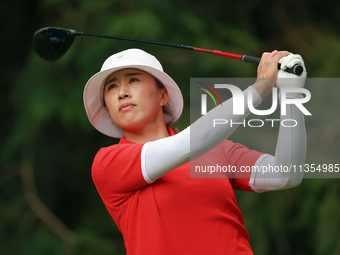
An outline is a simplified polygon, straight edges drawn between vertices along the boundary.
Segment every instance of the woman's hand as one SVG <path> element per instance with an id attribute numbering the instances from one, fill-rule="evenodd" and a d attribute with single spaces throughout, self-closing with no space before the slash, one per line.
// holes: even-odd
<path id="1" fill-rule="evenodd" d="M 262 55 L 260 63 L 257 70 L 257 79 L 253 86 L 258 92 L 262 98 L 263 100 L 272 92 L 272 88 L 276 86 L 276 80 L 278 72 L 278 63 L 281 58 L 289 55 L 293 53 L 291 53 L 287 51 L 279 51 L 275 50 L 272 52 L 264 52 Z"/>
<path id="2" fill-rule="evenodd" d="M 287 56 L 280 59 L 279 62 L 281 65 L 281 70 L 278 71 L 277 79 L 276 81 L 276 85 L 280 90 L 283 88 L 302 88 L 304 87 L 307 75 L 306 67 L 302 58 L 299 54 L 294 54 Z M 298 76 L 294 74 L 284 71 L 287 68 L 291 68 L 295 65 L 299 65 L 303 67 L 303 72 Z M 298 92 L 291 92 L 286 94 L 286 98 L 303 98 L 302 94 Z"/>

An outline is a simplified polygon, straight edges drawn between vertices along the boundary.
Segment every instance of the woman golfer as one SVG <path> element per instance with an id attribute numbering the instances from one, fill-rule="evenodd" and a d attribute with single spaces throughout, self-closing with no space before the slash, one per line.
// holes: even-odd
<path id="1" fill-rule="evenodd" d="M 130 49 L 110 56 L 104 63 L 100 71 L 88 80 L 84 92 L 84 101 L 87 114 L 92 125 L 102 133 L 111 137 L 121 138 L 119 143 L 99 150 L 93 162 L 92 175 L 94 183 L 107 209 L 123 236 L 127 254 L 153 254 L 157 255 L 172 254 L 188 255 L 211 254 L 252 254 L 248 234 L 243 223 L 243 219 L 236 200 L 234 189 L 259 192 L 294 187 L 301 182 L 302 174 L 287 171 L 271 172 L 250 171 L 240 178 L 229 176 L 229 178 L 190 178 L 190 159 L 197 159 L 213 157 L 237 168 L 244 167 L 270 167 L 298 165 L 304 164 L 306 149 L 306 137 L 304 124 L 289 128 L 280 127 L 275 155 L 264 154 L 234 143 L 226 139 L 234 130 L 225 125 L 211 131 L 211 118 L 232 119 L 239 122 L 245 119 L 250 112 L 246 104 L 244 115 L 233 116 L 231 100 L 226 101 L 200 118 L 189 127 L 176 134 L 170 126 L 181 116 L 183 105 L 183 99 L 179 87 L 163 70 L 161 65 L 155 57 L 139 49 Z M 302 58 L 285 51 L 274 51 L 263 54 L 257 72 L 258 79 L 243 92 L 247 103 L 248 97 L 256 108 L 270 93 L 274 86 L 282 86 L 304 87 L 306 70 L 300 78 L 277 69 L 279 61 L 283 70 L 296 64 L 304 65 Z M 295 105 L 287 105 L 287 114 L 281 118 L 294 119 L 299 123 L 304 123 L 304 116 Z M 287 95 L 292 98 L 300 97 L 299 93 Z M 279 81 L 280 77 L 288 78 L 291 76 L 296 78 Z"/>

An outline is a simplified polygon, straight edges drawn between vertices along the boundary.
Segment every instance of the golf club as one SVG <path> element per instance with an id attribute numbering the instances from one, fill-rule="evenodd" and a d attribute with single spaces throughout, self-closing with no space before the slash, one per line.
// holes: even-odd
<path id="1" fill-rule="evenodd" d="M 111 36 L 108 36 L 96 34 L 92 34 L 76 31 L 71 29 L 67 29 L 54 27 L 48 27 L 37 30 L 34 34 L 33 41 L 33 45 L 36 52 L 39 56 L 45 60 L 50 61 L 55 61 L 61 58 L 68 50 L 72 44 L 76 36 L 88 36 L 112 39 L 129 41 L 172 47 L 195 51 L 239 60 L 250 63 L 256 64 L 260 64 L 260 58 L 244 55 L 235 54 L 216 50 L 207 49 L 191 46 L 151 41 L 142 40 Z M 293 67 L 285 70 L 286 72 L 293 73 L 297 75 L 301 75 L 303 71 L 303 67 L 300 65 L 296 65 Z M 278 67 L 280 70 L 280 63 Z"/>

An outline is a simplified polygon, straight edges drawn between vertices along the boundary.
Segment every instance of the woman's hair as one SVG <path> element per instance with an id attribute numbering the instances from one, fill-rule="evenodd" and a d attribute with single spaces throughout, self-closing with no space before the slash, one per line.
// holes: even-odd
<path id="1" fill-rule="evenodd" d="M 168 105 L 164 105 L 163 108 L 163 114 L 167 115 L 171 117 L 173 117 L 173 114 L 169 108 Z M 156 78 L 155 77 L 157 87 L 161 89 L 165 88 L 163 84 Z M 181 131 L 178 128 L 172 127 L 173 131 L 174 129 L 175 134 L 179 133 Z"/>
<path id="2" fill-rule="evenodd" d="M 163 106 L 163 114 L 170 116 L 168 117 L 173 117 L 173 114 L 169 108 L 169 107 L 167 104 Z M 158 88 L 163 89 L 166 87 L 156 78 L 155 77 L 156 84 Z"/>

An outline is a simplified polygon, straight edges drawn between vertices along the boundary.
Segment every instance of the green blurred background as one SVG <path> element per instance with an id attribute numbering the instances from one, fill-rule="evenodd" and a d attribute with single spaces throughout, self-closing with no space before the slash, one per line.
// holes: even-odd
<path id="1" fill-rule="evenodd" d="M 35 30 L 47 26 L 64 27 L 86 32 L 190 45 L 247 55 L 261 56 L 262 52 L 277 49 L 288 50 L 302 55 L 306 63 L 309 78 L 338 78 L 340 62 L 340 4 L 336 1 L 260 1 L 254 0 L 229 2 L 217 0 L 204 1 L 162 0 L 129 0 L 103 1 L 78 0 L 68 1 L 57 0 L 35 1 L 14 0 L 1 2 L 1 22 L 2 26 L 1 45 L 0 108 L 2 119 L 0 127 L 1 140 L 0 155 L 0 254 L 45 254 L 125 254 L 122 237 L 103 205 L 91 179 L 91 164 L 94 156 L 100 147 L 111 145 L 119 140 L 103 136 L 89 124 L 83 107 L 82 96 L 83 87 L 89 78 L 100 69 L 102 62 L 111 54 L 132 47 L 141 48 L 157 56 L 167 73 L 177 81 L 183 92 L 186 107 L 182 117 L 175 126 L 182 129 L 189 125 L 189 86 L 191 77 L 256 77 L 256 66 L 238 61 L 184 50 L 135 43 L 93 38 L 77 38 L 68 53 L 57 62 L 47 62 L 39 58 L 32 50 L 32 37 Z M 250 241 L 255 254 L 340 254 L 340 192 L 339 179 L 305 179 L 299 187 L 289 190 L 259 194 L 237 192 L 238 201 L 250 236 Z M 339 102 L 340 86 L 329 86 L 326 91 L 322 85 L 310 88 L 313 103 L 309 107 L 314 116 L 306 118 L 308 134 L 308 150 L 307 163 L 340 163 L 340 129 Z M 268 153 L 274 153 L 277 129 L 259 130 L 239 129 L 230 139 Z"/>

